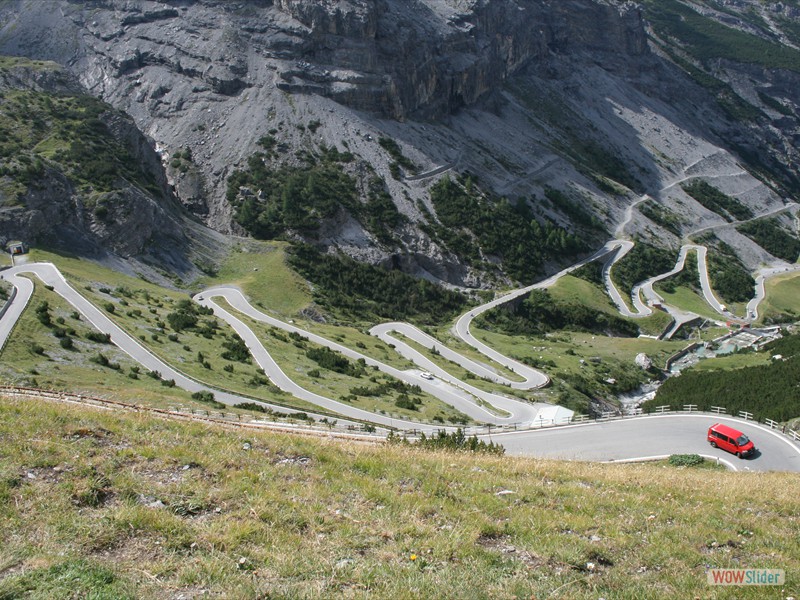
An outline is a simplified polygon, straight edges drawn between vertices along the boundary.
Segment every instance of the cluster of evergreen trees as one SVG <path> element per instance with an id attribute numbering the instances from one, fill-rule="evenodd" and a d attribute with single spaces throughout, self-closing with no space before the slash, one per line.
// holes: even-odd
<path id="1" fill-rule="evenodd" d="M 532 282 L 541 271 L 544 260 L 574 256 L 589 249 L 586 242 L 579 237 L 549 222 L 542 224 L 535 218 L 526 202 L 522 201 L 512 204 L 505 200 L 485 197 L 478 189 L 469 175 L 464 175 L 459 182 L 444 177 L 431 188 L 431 197 L 440 225 L 431 226 L 431 233 L 451 251 L 470 263 L 475 264 L 480 260 L 481 250 L 485 256 L 496 256 L 501 258 L 506 272 L 520 282 Z"/>
<path id="2" fill-rule="evenodd" d="M 729 222 L 736 220 L 745 220 L 753 218 L 754 214 L 750 208 L 734 198 L 725 194 L 715 187 L 702 180 L 696 180 L 691 183 L 683 185 L 682 189 L 704 207 L 721 216 Z"/>
<path id="3" fill-rule="evenodd" d="M 255 236 L 264 239 L 273 239 L 281 236 L 289 229 L 308 232 L 318 229 L 321 219 L 332 218 L 341 207 L 354 210 L 358 197 L 355 180 L 342 170 L 340 164 L 341 154 L 323 153 L 321 160 L 307 155 L 307 165 L 271 168 L 264 153 L 255 153 L 248 161 L 248 169 L 235 171 L 229 179 L 227 197 L 236 209 L 235 216 L 236 221 Z M 243 187 L 249 187 L 253 193 L 242 196 L 239 190 Z"/>
<path id="4" fill-rule="evenodd" d="M 254 236 L 261 239 L 280 239 L 290 230 L 308 234 L 316 231 L 323 220 L 332 218 L 341 210 L 347 211 L 383 242 L 392 242 L 391 231 L 404 221 L 388 193 L 382 179 L 374 175 L 368 182 L 366 197 L 362 203 L 356 180 L 342 167 L 354 159 L 353 154 L 322 146 L 316 154 L 306 152 L 300 154 L 301 163 L 294 166 L 285 165 L 271 166 L 272 152 L 257 152 L 249 158 L 246 169 L 235 171 L 228 180 L 227 198 L 235 208 L 234 219 Z M 274 138 L 262 138 L 261 144 L 268 149 L 275 144 Z M 249 188 L 249 192 L 242 194 L 242 188 Z"/>
<path id="5" fill-rule="evenodd" d="M 200 315 L 209 315 L 213 314 L 212 309 L 202 306 L 187 299 L 182 299 L 175 304 L 175 309 L 166 316 L 166 319 L 172 329 L 177 333 L 187 329 L 191 330 L 197 328 Z"/>
<path id="6" fill-rule="evenodd" d="M 659 389 L 655 398 L 643 404 L 644 411 L 651 411 L 657 406 L 668 405 L 677 410 L 688 404 L 696 404 L 700 410 L 708 410 L 713 406 L 725 407 L 732 415 L 741 410 L 753 413 L 756 419 L 771 419 L 782 422 L 800 416 L 800 401 L 798 397 L 797 387 L 800 380 L 800 336 L 794 335 L 778 340 L 767 347 L 769 354 L 783 356 L 772 364 L 727 370 L 699 371 L 688 370 L 679 376 L 668 378 Z"/>
<path id="7" fill-rule="evenodd" d="M 725 302 L 729 303 L 749 301 L 753 296 L 754 292 L 755 280 L 736 254 L 735 250 L 729 245 L 717 239 L 708 254 L 708 266 L 710 282 L 713 288 Z"/>
<path id="8" fill-rule="evenodd" d="M 306 356 L 317 363 L 321 367 L 325 369 L 358 378 L 366 374 L 366 370 L 362 359 L 354 363 L 341 354 L 326 347 L 314 347 L 306 350 Z"/>
<path id="9" fill-rule="evenodd" d="M 429 324 L 435 324 L 447 321 L 466 307 L 467 299 L 463 294 L 445 289 L 423 279 L 418 279 L 399 271 L 359 263 L 349 257 L 324 255 L 309 245 L 297 245 L 291 249 L 288 255 L 289 264 L 303 276 L 314 284 L 314 296 L 322 304 L 356 319 L 403 319 Z"/>
<path id="10" fill-rule="evenodd" d="M 615 263 L 611 271 L 612 278 L 620 290 L 630 295 L 634 286 L 652 276 L 666 272 L 672 269 L 675 263 L 675 255 L 668 250 L 651 245 L 637 239 L 635 246 L 622 259 Z"/>
<path id="11" fill-rule="evenodd" d="M 742 224 L 737 227 L 738 231 L 750 238 L 774 256 L 792 263 L 796 262 L 800 256 L 800 240 L 783 229 L 775 219 L 761 219 Z"/>
<path id="12" fill-rule="evenodd" d="M 580 303 L 555 301 L 547 290 L 533 290 L 525 299 L 511 307 L 505 307 L 485 313 L 479 318 L 481 327 L 498 330 L 509 335 L 534 335 L 556 330 L 584 331 L 630 337 L 638 336 L 639 331 L 638 326 L 634 323 L 616 315 L 592 309 Z"/>

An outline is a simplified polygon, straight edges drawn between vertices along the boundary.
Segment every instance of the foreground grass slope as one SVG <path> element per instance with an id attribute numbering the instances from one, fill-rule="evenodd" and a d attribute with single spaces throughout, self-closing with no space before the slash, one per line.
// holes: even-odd
<path id="1" fill-rule="evenodd" d="M 402 446 L 372 446 L 147 419 L 139 415 L 109 413 L 70 406 L 1 399 L 0 416 L 0 598 L 169 598 L 208 595 L 213 597 L 570 598 L 707 597 L 706 567 L 773 567 L 787 570 L 787 588 L 768 591 L 775 597 L 797 596 L 800 571 L 800 521 L 796 509 L 799 481 L 791 475 L 723 473 L 658 466 L 606 466 L 416 451 Z M 763 589 L 712 590 L 718 598 L 765 598 Z"/>

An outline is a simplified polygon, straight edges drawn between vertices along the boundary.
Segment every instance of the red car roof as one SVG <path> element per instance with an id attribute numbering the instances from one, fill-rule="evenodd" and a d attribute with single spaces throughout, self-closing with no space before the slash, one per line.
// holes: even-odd
<path id="1" fill-rule="evenodd" d="M 737 438 L 743 434 L 742 432 L 726 425 L 718 423 L 713 425 L 708 429 L 714 430 L 729 437 Z"/>

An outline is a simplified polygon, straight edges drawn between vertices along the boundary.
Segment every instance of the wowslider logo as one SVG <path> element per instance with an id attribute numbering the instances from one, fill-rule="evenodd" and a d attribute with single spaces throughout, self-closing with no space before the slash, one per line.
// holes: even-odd
<path id="1" fill-rule="evenodd" d="M 785 571 L 781 569 L 711 569 L 707 571 L 707 581 L 709 585 L 756 586 L 785 585 Z"/>

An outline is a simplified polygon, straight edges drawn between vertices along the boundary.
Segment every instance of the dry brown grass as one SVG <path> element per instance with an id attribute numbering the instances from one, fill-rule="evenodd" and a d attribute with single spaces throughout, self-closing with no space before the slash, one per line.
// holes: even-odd
<path id="1" fill-rule="evenodd" d="M 800 518 L 796 507 L 800 486 L 796 475 L 728 473 L 649 465 L 606 465 L 422 451 L 404 446 L 367 446 L 263 432 L 237 432 L 209 426 L 150 419 L 144 416 L 4 399 L 0 409 L 0 598 L 28 597 L 167 598 L 187 597 L 274 598 L 368 597 L 387 598 L 676 598 L 709 597 L 764 598 L 763 591 L 744 587 L 722 592 L 705 585 L 707 567 L 766 567 L 786 569 L 788 584 L 778 597 L 797 596 L 800 565 Z"/>

